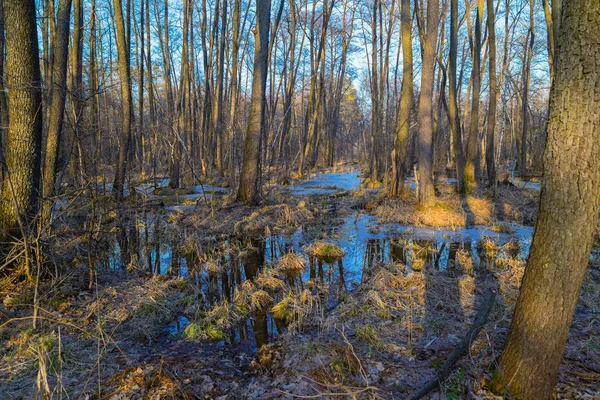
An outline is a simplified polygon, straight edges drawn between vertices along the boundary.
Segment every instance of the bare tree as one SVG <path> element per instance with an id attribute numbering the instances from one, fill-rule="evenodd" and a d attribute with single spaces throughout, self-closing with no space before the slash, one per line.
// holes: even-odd
<path id="1" fill-rule="evenodd" d="M 550 116 L 547 141 L 544 156 L 544 173 L 538 217 L 534 231 L 531 249 L 506 344 L 499 367 L 503 381 L 507 384 L 511 394 L 521 399 L 551 399 L 571 322 L 589 259 L 597 222 L 600 193 L 600 109 L 596 100 L 600 98 L 600 45 L 597 34 L 600 30 L 600 2 L 593 0 L 573 0 L 564 3 L 557 45 L 554 83 L 550 96 Z"/>
<path id="2" fill-rule="evenodd" d="M 132 98 L 131 76 L 129 54 L 129 43 L 126 37 L 126 34 L 121 0 L 113 0 L 116 29 L 118 57 L 119 71 L 122 101 L 122 128 L 120 136 L 120 144 L 115 176 L 113 187 L 113 192 L 116 200 L 121 201 L 124 197 L 124 185 L 128 159 L 129 146 L 131 138 L 131 130 L 133 109 Z"/>
<path id="3" fill-rule="evenodd" d="M 245 142 L 243 161 L 237 198 L 242 201 L 253 203 L 258 202 L 261 189 L 260 184 L 261 175 L 260 154 L 265 108 L 265 95 L 268 60 L 269 24 L 271 4 L 271 0 L 256 0 L 256 28 L 254 32 L 255 40 L 253 79 L 252 83 L 252 95 L 250 107 L 250 114 Z"/>
<path id="4" fill-rule="evenodd" d="M 434 77 L 435 74 L 434 67 L 439 21 L 439 4 L 438 0 L 428 1 L 427 8 L 427 20 L 424 35 L 421 35 L 422 41 L 422 58 L 421 85 L 419 101 L 418 116 L 419 127 L 418 142 L 419 160 L 418 158 L 419 174 L 418 197 L 419 204 L 427 204 L 435 199 L 433 184 L 433 133 L 432 108 Z"/>

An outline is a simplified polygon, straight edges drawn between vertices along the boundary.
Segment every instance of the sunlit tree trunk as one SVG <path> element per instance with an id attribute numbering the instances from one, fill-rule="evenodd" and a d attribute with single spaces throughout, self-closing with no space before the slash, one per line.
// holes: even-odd
<path id="1" fill-rule="evenodd" d="M 410 115 L 413 99 L 413 68 L 411 12 L 410 7 L 410 0 L 401 0 L 401 20 L 402 62 L 403 73 L 397 133 L 394 150 L 393 159 L 393 171 L 391 190 L 391 194 L 398 197 L 404 193 L 404 180 L 406 173 L 407 160 L 406 159 L 409 141 Z"/>
<path id="2" fill-rule="evenodd" d="M 256 18 L 254 60 L 254 67 L 252 85 L 252 93 L 249 118 L 244 150 L 243 161 L 237 198 L 238 200 L 253 203 L 258 202 L 260 193 L 260 152 L 263 129 L 265 102 L 265 93 L 267 74 L 268 48 L 271 0 L 256 0 Z"/>
<path id="3" fill-rule="evenodd" d="M 572 0 L 564 3 L 560 31 L 557 42 L 555 78 L 550 97 L 550 119 L 548 125 L 548 136 L 544 157 L 544 173 L 538 217 L 534 231 L 530 253 L 505 348 L 500 361 L 501 374 L 513 397 L 523 399 L 551 399 L 570 326 L 589 258 L 597 222 L 600 193 L 600 50 L 600 42 L 597 34 L 600 30 L 600 2 L 593 0 Z"/>
<path id="4" fill-rule="evenodd" d="M 5 156 L 4 145 L 6 138 L 7 129 L 9 121 L 8 120 L 8 109 L 7 98 L 5 90 L 5 79 L 4 75 L 5 71 L 4 61 L 5 47 L 5 34 L 4 11 L 4 6 L 2 1 L 0 1 L 0 188 L 2 187 L 2 183 L 4 179 L 4 175 L 6 167 L 5 162 Z"/>
<path id="5" fill-rule="evenodd" d="M 434 58 L 436 53 L 439 18 L 439 5 L 438 0 L 434 0 L 427 3 L 427 18 L 425 35 L 423 36 L 422 53 L 421 88 L 420 92 L 418 115 L 419 128 L 418 139 L 418 147 L 419 157 L 418 161 L 419 173 L 418 200 L 419 204 L 425 204 L 434 200 L 433 175 L 433 148 L 432 144 L 433 134 L 432 109 L 432 103 L 434 80 Z"/>
<path id="6" fill-rule="evenodd" d="M 35 4 L 35 0 L 4 0 L 6 39 L 6 70 L 8 93 L 9 122 L 6 152 L 7 175 L 4 181 L 0 209 L 0 229 L 17 234 L 20 222 L 25 230 L 38 209 L 42 129 L 42 100 Z"/>

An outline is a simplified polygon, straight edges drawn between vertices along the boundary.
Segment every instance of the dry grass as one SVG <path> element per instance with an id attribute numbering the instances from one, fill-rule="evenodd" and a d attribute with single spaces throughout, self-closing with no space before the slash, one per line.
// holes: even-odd
<path id="1" fill-rule="evenodd" d="M 401 199 L 388 199 L 382 202 L 375 208 L 374 213 L 379 219 L 381 223 L 394 222 L 408 225 L 438 227 L 460 227 L 470 225 L 495 225 L 496 220 L 505 221 L 512 221 L 528 225 L 533 224 L 537 211 L 538 192 L 501 186 L 498 190 L 495 201 L 487 197 L 488 195 L 485 191 L 481 190 L 472 195 L 462 197 L 455 193 L 444 191 L 437 197 L 436 201 L 424 206 L 417 205 L 416 200 L 412 197 Z M 510 228 L 498 225 L 497 229 L 502 232 Z"/>
<path id="2" fill-rule="evenodd" d="M 265 231 L 280 230 L 284 230 L 301 225 L 309 221 L 313 218 L 311 211 L 304 207 L 300 207 L 295 210 L 287 204 L 278 204 L 264 207 L 253 212 L 248 216 L 235 223 L 235 232 L 240 233 L 264 233 Z"/>
<path id="3" fill-rule="evenodd" d="M 306 253 L 311 256 L 316 258 L 328 264 L 332 264 L 336 262 L 340 259 L 346 255 L 344 250 L 331 243 L 319 241 L 315 241 L 306 249 Z"/>
<path id="4" fill-rule="evenodd" d="M 132 399 L 136 398 L 145 399 L 183 399 L 181 400 L 193 399 L 195 396 L 185 393 L 178 381 L 176 374 L 172 373 L 161 363 L 158 367 L 151 365 L 144 365 L 137 367 L 132 367 L 114 375 L 106 383 L 107 391 L 102 398 L 125 398 Z"/>
<path id="5" fill-rule="evenodd" d="M 527 190 L 521 190 L 514 187 L 501 185 L 498 188 L 496 195 L 496 216 L 499 220 L 512 221 L 528 225 L 532 225 L 537 217 L 537 212 L 539 195 L 539 191 Z"/>
<path id="6" fill-rule="evenodd" d="M 493 224 L 495 217 L 493 202 L 489 199 L 483 197 L 467 196 L 464 200 L 463 207 L 469 215 L 469 224 L 482 225 L 489 225 Z"/>
<path id="7" fill-rule="evenodd" d="M 465 214 L 460 205 L 460 199 L 456 196 L 448 196 L 424 206 L 417 206 L 416 202 L 412 199 L 408 200 L 390 200 L 378 206 L 375 210 L 375 214 L 379 219 L 381 223 L 394 222 L 409 225 L 439 227 L 458 227 L 465 226 L 466 218 Z"/>
<path id="8" fill-rule="evenodd" d="M 277 262 L 277 269 L 285 274 L 291 279 L 297 276 L 303 271 L 306 264 L 305 259 L 301 256 L 293 252 L 289 252 L 281 256 Z"/>

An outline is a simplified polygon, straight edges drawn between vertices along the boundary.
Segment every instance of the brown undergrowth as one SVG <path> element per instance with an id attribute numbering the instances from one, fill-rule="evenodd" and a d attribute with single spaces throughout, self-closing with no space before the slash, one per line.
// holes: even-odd
<path id="1" fill-rule="evenodd" d="M 392 199 L 382 198 L 374 209 L 374 214 L 379 218 L 381 223 L 392 222 L 410 225 L 436 227 L 462 227 L 472 225 L 494 225 L 500 222 L 514 222 L 526 225 L 532 225 L 535 219 L 537 208 L 537 193 L 533 191 L 526 191 L 510 187 L 500 186 L 497 191 L 495 201 L 484 189 L 480 189 L 472 195 L 460 196 L 453 192 L 449 186 L 443 185 L 435 201 L 427 205 L 418 205 L 414 196 L 407 196 L 401 199 Z"/>

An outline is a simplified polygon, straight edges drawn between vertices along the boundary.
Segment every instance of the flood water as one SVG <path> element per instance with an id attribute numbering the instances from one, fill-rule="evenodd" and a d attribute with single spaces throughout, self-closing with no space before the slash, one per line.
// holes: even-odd
<path id="1" fill-rule="evenodd" d="M 164 214 L 147 212 L 129 214 L 120 219 L 110 244 L 96 256 L 97 267 L 117 271 L 125 269 L 142 271 L 148 274 L 168 275 L 183 277 L 202 290 L 201 308 L 209 309 L 216 305 L 231 301 L 236 291 L 245 280 L 254 281 L 261 272 L 275 265 L 282 256 L 292 251 L 304 259 L 304 268 L 298 276 L 290 278 L 289 286 L 303 289 L 312 281 L 319 280 L 329 288 L 323 303 L 333 308 L 343 296 L 355 288 L 381 265 L 388 263 L 403 263 L 408 273 L 426 268 L 445 270 L 460 262 L 459 257 L 470 257 L 475 270 L 485 262 L 492 263 L 499 257 L 526 259 L 530 247 L 532 228 L 519 225 L 509 225 L 509 233 L 497 233 L 484 226 L 449 229 L 420 228 L 396 224 L 378 224 L 376 218 L 360 211 L 341 217 L 334 226 L 322 227 L 317 237 L 342 249 L 346 255 L 330 264 L 309 258 L 307 249 L 315 241 L 314 226 L 301 226 L 289 234 L 262 236 L 231 236 L 219 238 L 199 238 L 195 232 L 173 225 Z M 351 190 L 359 188 L 360 176 L 357 172 L 322 174 L 288 188 L 294 195 L 327 194 L 341 190 Z M 252 316 L 233 330 L 228 342 L 248 341 L 259 346 L 273 336 L 286 330 L 268 313 Z M 179 316 L 165 330 L 170 334 L 178 334 L 190 323 L 185 316 Z M 486 243 L 493 243 L 494 256 L 488 257 Z M 204 196 L 207 190 L 200 190 L 189 196 Z"/>

